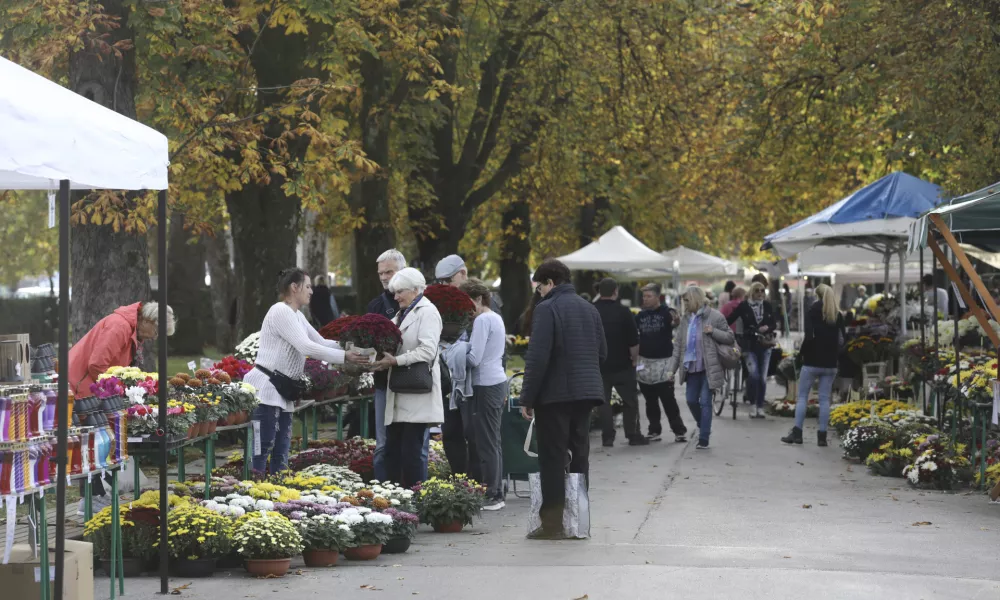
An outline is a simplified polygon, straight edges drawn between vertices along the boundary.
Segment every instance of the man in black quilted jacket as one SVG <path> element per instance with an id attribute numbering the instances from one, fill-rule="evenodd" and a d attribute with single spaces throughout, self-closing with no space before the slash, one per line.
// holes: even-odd
<path id="1" fill-rule="evenodd" d="M 537 435 L 542 498 L 541 512 L 542 528 L 528 534 L 531 539 L 558 539 L 564 536 L 562 521 L 565 499 L 564 475 L 568 462 L 569 472 L 589 474 L 589 432 L 592 409 L 605 401 L 604 386 L 601 374 L 601 364 L 607 356 L 607 347 L 601 318 L 595 307 L 577 295 L 571 283 L 570 270 L 562 263 L 551 258 L 540 265 L 533 276 L 543 299 L 534 310 L 531 336 L 525 359 L 525 373 L 521 395 L 522 414 L 527 419 L 535 418 Z"/>

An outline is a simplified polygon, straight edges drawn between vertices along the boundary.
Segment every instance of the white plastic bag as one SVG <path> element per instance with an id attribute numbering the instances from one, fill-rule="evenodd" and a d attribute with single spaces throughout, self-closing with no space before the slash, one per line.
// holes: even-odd
<path id="1" fill-rule="evenodd" d="M 581 473 L 566 473 L 565 478 L 565 502 L 563 514 L 563 533 L 567 538 L 578 539 L 590 539 L 590 509 L 586 475 Z M 528 530 L 529 534 L 543 526 L 540 513 L 542 502 L 541 480 L 539 473 L 529 473 L 529 480 L 531 499 L 531 510 L 529 514 Z"/>

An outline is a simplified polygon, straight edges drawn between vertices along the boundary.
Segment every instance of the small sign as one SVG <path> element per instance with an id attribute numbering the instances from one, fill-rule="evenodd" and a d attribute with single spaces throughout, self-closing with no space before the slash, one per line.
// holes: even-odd
<path id="1" fill-rule="evenodd" d="M 40 583 L 41 579 L 41 567 L 34 567 L 34 579 L 35 583 Z M 54 582 L 55 578 L 55 565 L 49 567 L 49 580 Z"/>
<path id="2" fill-rule="evenodd" d="M 197 365 L 195 361 L 192 360 L 187 363 L 187 366 L 189 370 L 194 371 L 197 369 Z"/>
<path id="3" fill-rule="evenodd" d="M 254 456 L 259 456 L 262 452 L 260 437 L 260 420 L 254 420 L 250 423 L 252 423 L 253 438 L 254 448 Z"/>
<path id="4" fill-rule="evenodd" d="M 955 282 L 951 282 L 951 284 L 955 298 L 959 306 L 962 310 L 966 310 L 968 308 L 966 304 L 964 299 L 960 293 L 958 288 Z"/>
<path id="5" fill-rule="evenodd" d="M 48 228 L 54 228 L 56 224 L 56 199 L 55 192 L 51 191 L 48 194 Z"/>
<path id="6" fill-rule="evenodd" d="M 145 439 L 142 437 L 128 437 L 127 439 L 127 443 L 140 443 Z"/>

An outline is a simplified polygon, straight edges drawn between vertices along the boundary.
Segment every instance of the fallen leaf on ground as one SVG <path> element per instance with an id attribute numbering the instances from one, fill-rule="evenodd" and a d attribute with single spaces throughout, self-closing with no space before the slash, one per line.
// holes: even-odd
<path id="1" fill-rule="evenodd" d="M 304 571 L 300 569 L 298 570 L 296 570 L 295 575 L 299 575 L 299 576 L 303 575 L 305 571 Z"/>
<path id="2" fill-rule="evenodd" d="M 797 464 L 798 464 L 802 466 L 805 466 L 803 462 L 797 461 L 796 460 Z"/>
<path id="3" fill-rule="evenodd" d="M 589 595 L 588 594 L 584 594 L 583 596 L 576 598 L 572 599 L 575 600 L 587 600 L 589 599 Z"/>
<path id="4" fill-rule="evenodd" d="M 853 472 L 852 466 L 848 465 L 846 468 L 847 471 L 849 472 Z"/>
<path id="5" fill-rule="evenodd" d="M 783 556 L 784 559 L 789 559 L 792 557 L 790 556 Z"/>
<path id="6" fill-rule="evenodd" d="M 362 585 L 361 584 L 360 589 L 365 589 L 373 591 L 381 591 L 380 589 L 373 586 L 374 585 L 365 584 L 367 585 Z"/>
<path id="7" fill-rule="evenodd" d="M 730 466 L 731 467 L 735 465 L 731 465 L 733 464 L 727 462 L 728 463 L 725 463 L 726 466 Z"/>
<path id="8" fill-rule="evenodd" d="M 181 595 L 182 591 L 188 589 L 191 584 L 189 583 L 172 589 L 171 592 L 172 595 Z"/>
<path id="9" fill-rule="evenodd" d="M 911 525 L 913 526 L 927 526 L 932 525 L 932 523 L 927 521 L 919 521 L 921 522 L 916 522 Z"/>
<path id="10" fill-rule="evenodd" d="M 897 497 L 894 495 L 890 495 L 891 499 L 894 501 L 899 501 Z"/>
<path id="11" fill-rule="evenodd" d="M 810 504 L 803 504 L 802 507 L 804 509 L 811 509 L 812 507 L 812 505 Z"/>

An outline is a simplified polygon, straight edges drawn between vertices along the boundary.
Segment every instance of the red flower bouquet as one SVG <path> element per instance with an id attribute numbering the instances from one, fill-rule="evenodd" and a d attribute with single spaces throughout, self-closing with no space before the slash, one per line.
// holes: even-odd
<path id="1" fill-rule="evenodd" d="M 232 380 L 239 381 L 253 368 L 253 365 L 243 359 L 237 359 L 233 354 L 225 357 L 220 361 L 214 364 L 215 369 L 225 372 Z"/>
<path id="2" fill-rule="evenodd" d="M 348 343 L 352 343 L 355 347 L 376 349 L 380 355 L 385 354 L 394 354 L 402 342 L 401 333 L 399 329 L 393 321 L 381 315 L 375 314 L 367 314 L 358 317 L 343 328 L 340 333 L 339 341 L 344 347 Z"/>
<path id="3" fill-rule="evenodd" d="M 339 318 L 328 323 L 319 330 L 320 335 L 326 339 L 331 340 L 339 341 L 343 331 L 347 327 L 361 317 L 358 315 L 347 315 Z"/>
<path id="4" fill-rule="evenodd" d="M 470 296 L 456 287 L 449 285 L 437 284 L 429 286 L 425 289 L 424 296 L 434 304 L 440 313 L 444 326 L 441 337 L 444 341 L 454 342 L 469 325 L 474 318 L 476 307 Z"/>

